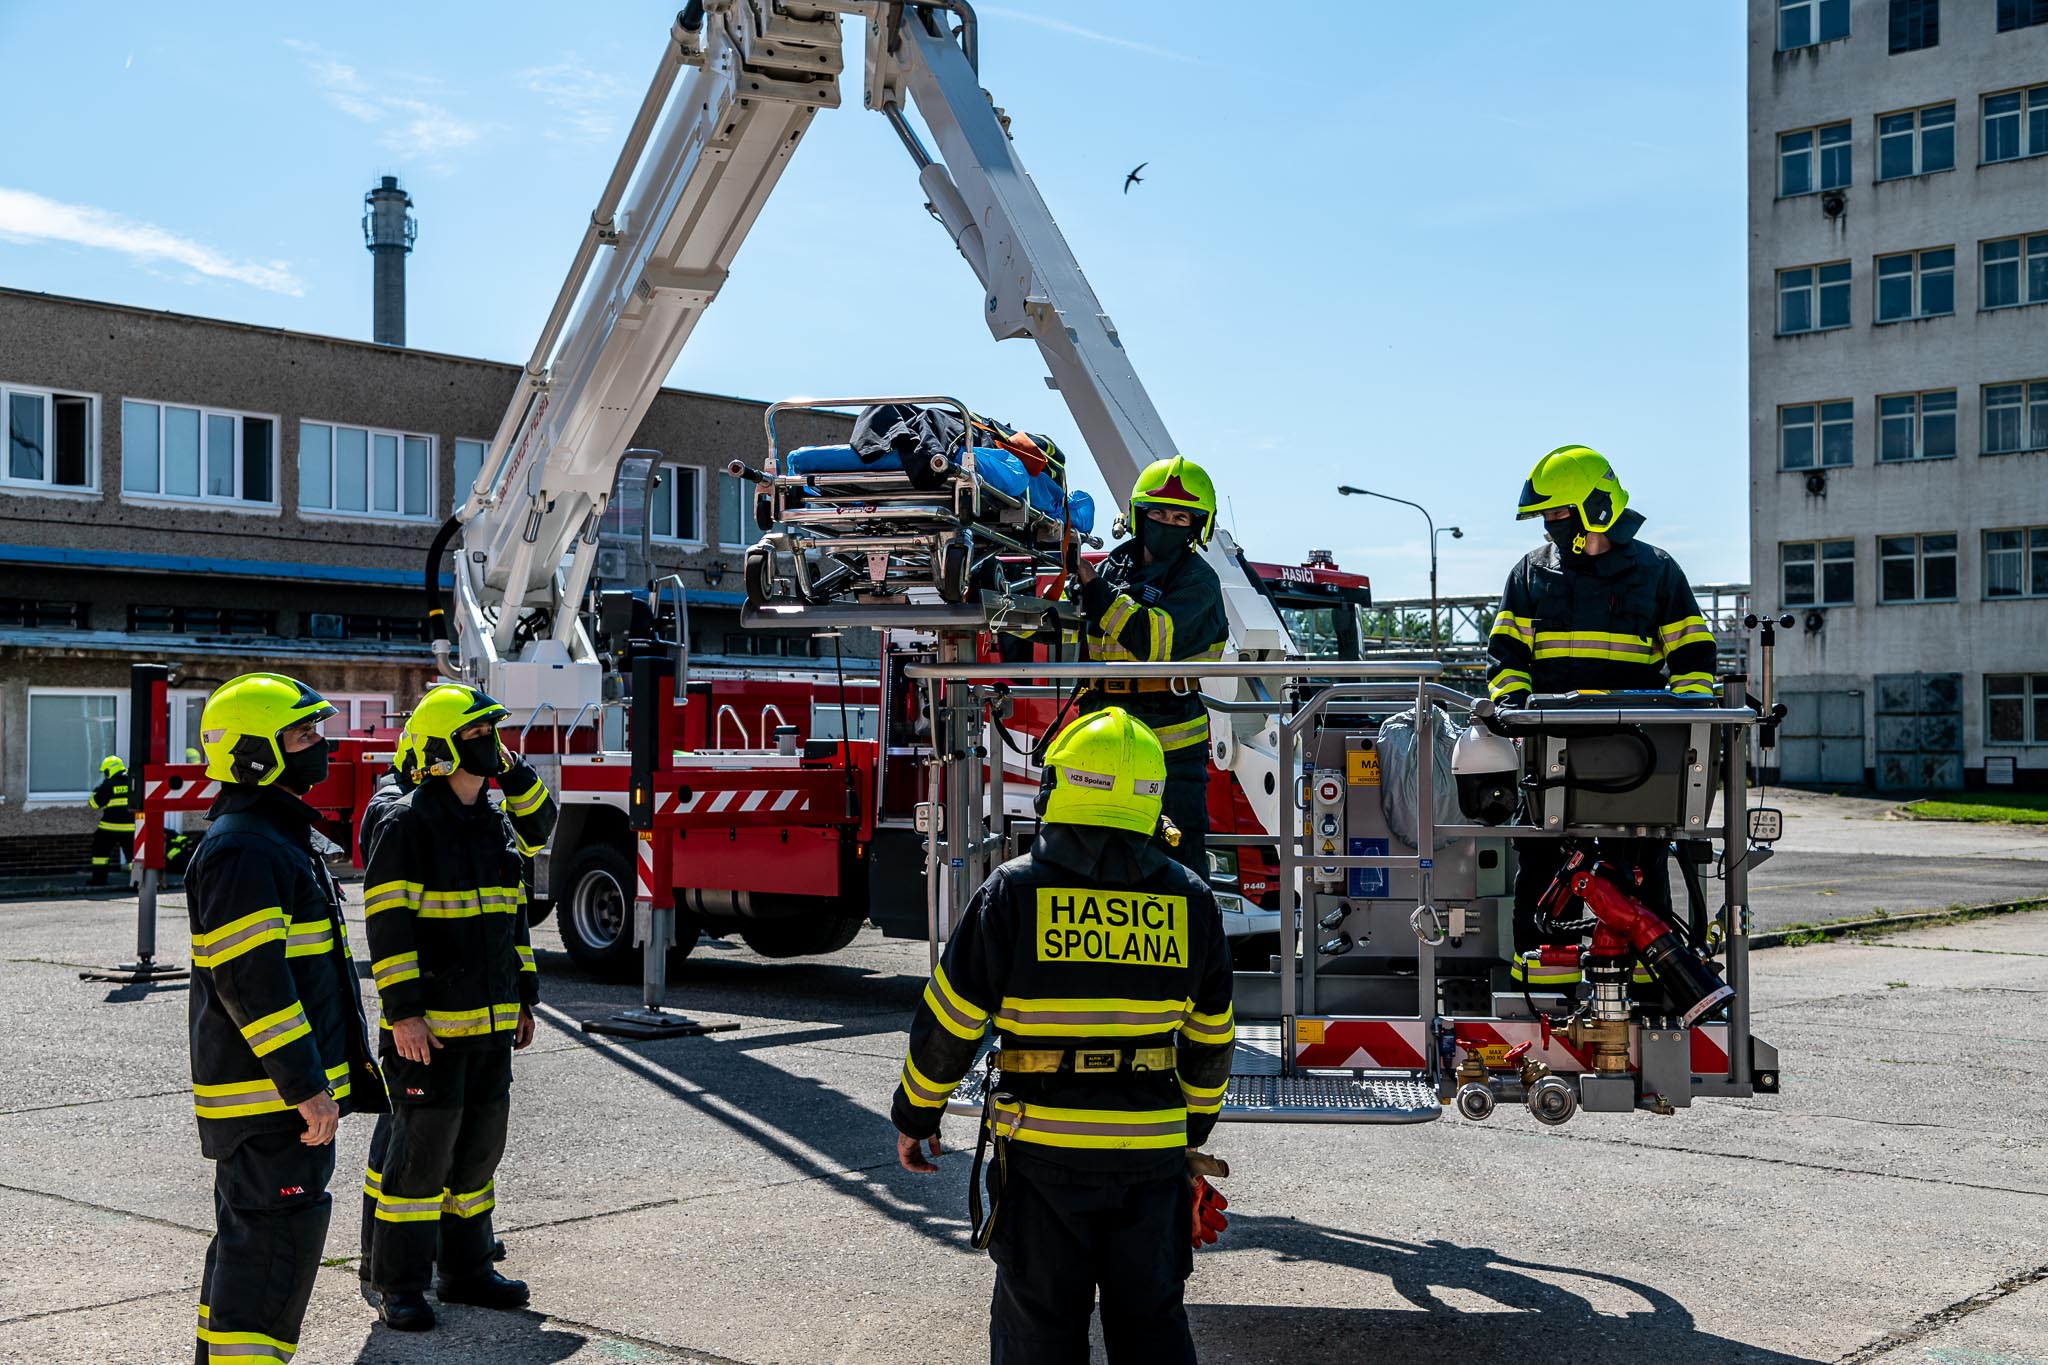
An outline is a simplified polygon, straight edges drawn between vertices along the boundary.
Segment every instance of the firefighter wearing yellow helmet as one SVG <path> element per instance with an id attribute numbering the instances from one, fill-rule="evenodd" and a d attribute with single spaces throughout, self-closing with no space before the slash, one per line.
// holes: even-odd
<path id="1" fill-rule="evenodd" d="M 1605 457 L 1583 445 L 1565 445 L 1539 459 L 1523 486 L 1516 511 L 1519 519 L 1541 518 L 1547 540 L 1517 563 L 1508 578 L 1489 641 L 1489 695 L 1506 705 L 1518 704 L 1531 694 L 1577 691 L 1654 691 L 1704 697 L 1714 694 L 1717 648 L 1683 571 L 1667 553 L 1637 538 L 1643 520 Z M 1535 900 L 1550 883 L 1563 853 L 1557 840 L 1518 842 L 1516 938 L 1519 951 L 1536 946 L 1533 924 Z M 1661 912 L 1669 909 L 1669 890 L 1662 841 L 1603 840 L 1605 855 L 1643 869 L 1648 902 Z"/>
<path id="2" fill-rule="evenodd" d="M 221 784 L 207 830 L 185 872 L 193 967 L 189 1009 L 194 1104 L 203 1155 L 215 1162 L 217 1234 L 205 1257 L 197 1324 L 200 1358 L 291 1358 L 322 1257 L 330 1216 L 335 1133 L 343 1114 L 385 1109 L 384 1087 L 373 1062 L 336 887 L 313 843 L 318 813 L 301 798 L 325 777 L 329 750 L 319 725 L 336 710 L 303 682 L 283 675 L 257 672 L 225 682 L 206 702 L 200 723 L 208 777 Z"/>
<path id="3" fill-rule="evenodd" d="M 89 887 L 106 887 L 112 865 L 132 861 L 135 831 L 131 779 L 126 765 L 119 757 L 110 755 L 102 759 L 100 766 L 101 780 L 90 794 L 87 804 L 99 813 L 89 852 L 90 866 Z"/>
<path id="4" fill-rule="evenodd" d="M 1207 544 L 1214 528 L 1218 500 L 1211 479 L 1199 465 L 1179 455 L 1147 465 L 1132 488 L 1127 522 L 1133 535 L 1096 566 L 1083 560 L 1075 573 L 1089 656 L 1098 661 L 1180 662 L 1220 660 L 1229 638 L 1219 579 L 1196 549 Z M 1083 714 L 1113 705 L 1124 708 L 1158 734 L 1168 764 L 1165 812 L 1183 836 L 1173 856 L 1201 875 L 1206 875 L 1207 788 L 1209 724 L 1197 682 L 1181 678 L 1103 680 L 1090 684 L 1079 706 Z"/>
<path id="5" fill-rule="evenodd" d="M 912 1172 L 932 1173 L 943 1109 L 992 1028 L 998 1036 L 969 1195 L 976 1242 L 997 1264 L 991 1323 L 992 1362 L 1085 1362 L 1089 1318 L 1099 1292 L 1105 1341 L 1110 1361 L 1194 1362 L 1182 1293 L 1198 1225 L 1211 1241 L 1223 1222 L 1220 1196 L 1189 1175 L 1189 1154 L 1211 1136 L 1228 1079 L 1234 1040 L 1231 961 L 1219 912 L 1205 881 L 1167 857 L 1156 838 L 1169 763 L 1154 733 L 1119 707 L 1108 707 L 1073 722 L 1049 747 L 1038 801 L 1043 823 L 1028 853 L 999 867 L 975 893 L 925 990 L 892 1106 L 899 1163 Z M 979 1176 L 992 1143 L 985 1217 Z"/>
<path id="6" fill-rule="evenodd" d="M 507 709 L 476 687 L 448 682 L 431 689 L 407 718 L 394 764 L 404 780 L 380 785 L 364 820 L 366 928 L 381 1011 L 380 1052 L 394 1104 L 373 1136 L 364 1187 L 363 1287 L 387 1326 L 408 1332 L 432 1329 L 436 1316 L 423 1293 L 433 1280 L 440 1301 L 507 1309 L 527 1304 L 528 1287 L 493 1268 L 494 1175 L 506 1142 L 513 1051 L 532 1042 L 538 980 L 527 918 L 524 859 L 542 848 L 554 825 L 556 803 L 530 766 L 508 754 L 497 733 Z M 497 805 L 485 797 L 493 781 L 503 794 Z"/>

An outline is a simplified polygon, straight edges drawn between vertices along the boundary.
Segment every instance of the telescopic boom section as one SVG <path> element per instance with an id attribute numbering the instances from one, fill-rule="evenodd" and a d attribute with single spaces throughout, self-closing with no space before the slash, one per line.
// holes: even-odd
<path id="1" fill-rule="evenodd" d="M 701 37 L 679 24 L 569 278 L 465 504 L 456 603 L 463 665 L 515 710 L 550 704 L 569 710 L 597 697 L 597 662 L 575 611 L 591 571 L 598 522 L 620 457 L 701 315 L 722 288 L 732 260 L 819 107 L 836 107 L 842 58 L 837 16 L 793 17 L 778 5 L 713 6 Z M 692 67 L 679 92 L 669 98 L 676 74 Z M 648 130 L 665 103 L 668 113 L 650 140 Z"/>

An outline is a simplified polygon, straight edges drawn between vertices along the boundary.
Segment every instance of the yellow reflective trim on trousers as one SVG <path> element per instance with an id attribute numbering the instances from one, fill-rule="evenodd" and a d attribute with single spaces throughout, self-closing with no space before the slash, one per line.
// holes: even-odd
<path id="1" fill-rule="evenodd" d="M 374 1202 L 377 1198 L 381 1190 L 381 1172 L 373 1168 L 366 1167 L 363 1185 L 364 1196 Z"/>
<path id="2" fill-rule="evenodd" d="M 233 1349 L 208 1351 L 208 1362 L 229 1361 L 267 1360 L 289 1361 L 296 1355 L 297 1343 L 254 1332 L 217 1331 L 211 1328 L 210 1307 L 202 1301 L 197 1308 L 197 1338 L 209 1347 L 227 1347 Z"/>
<path id="3" fill-rule="evenodd" d="M 1078 1109 L 1016 1104 L 997 1100 L 994 1107 L 1000 1120 L 996 1130 L 1014 1140 L 1055 1147 L 1105 1150 L 1155 1149 L 1186 1146 L 1186 1108 L 1140 1111 Z"/>
<path id="4" fill-rule="evenodd" d="M 902 1087 L 906 1096 L 914 1106 L 929 1108 L 941 1108 L 946 1104 L 952 1092 L 953 1086 L 941 1086 L 923 1075 L 911 1058 L 906 1057 L 901 1079 Z"/>
<path id="5" fill-rule="evenodd" d="M 210 970 L 269 942 L 283 941 L 286 937 L 288 922 L 281 907 L 266 907 L 213 930 L 193 935 L 191 941 L 194 966 Z"/>
<path id="6" fill-rule="evenodd" d="M 1171 751 L 1206 743 L 1209 733 L 1209 724 L 1206 712 L 1188 721 L 1153 728 L 1163 750 Z"/>
<path id="7" fill-rule="evenodd" d="M 134 823 L 122 823 L 103 820 L 97 823 L 97 829 L 109 832 L 133 832 L 136 827 Z"/>
<path id="8" fill-rule="evenodd" d="M 1498 614 L 1489 635 L 1502 635 L 1519 640 L 1526 644 L 1532 643 L 1536 637 L 1534 618 L 1518 615 L 1502 609 Z"/>
<path id="9" fill-rule="evenodd" d="M 239 1029 L 257 1057 L 263 1057 L 293 1041 L 310 1033 L 310 1024 L 299 1001 L 294 1001 L 290 1006 L 258 1019 Z"/>
<path id="10" fill-rule="evenodd" d="M 464 1193 L 448 1192 L 443 1195 L 443 1214 L 465 1219 L 475 1218 L 494 1208 L 494 1180 L 478 1190 Z"/>
<path id="11" fill-rule="evenodd" d="M 989 1014 L 966 1000 L 951 986 L 942 963 L 935 967 L 924 993 L 924 999 L 931 1007 L 942 1026 L 964 1040 L 978 1040 L 985 1030 Z"/>
<path id="12" fill-rule="evenodd" d="M 380 1188 L 376 1195 L 375 1220 L 396 1223 L 438 1221 L 441 1216 L 446 1191 L 426 1198 L 395 1196 L 384 1191 Z"/>
<path id="13" fill-rule="evenodd" d="M 365 888 L 363 893 L 365 917 L 396 908 L 406 908 L 417 909 L 421 902 L 422 884 L 417 882 L 390 881 Z"/>
<path id="14" fill-rule="evenodd" d="M 1185 998 L 1170 1000 L 1137 1000 L 1121 998 L 1078 998 L 1030 999 L 1004 996 L 995 1014 L 996 1028 L 1008 1036 L 1130 1037 L 1170 1033 L 1180 1025 L 1189 1002 Z"/>

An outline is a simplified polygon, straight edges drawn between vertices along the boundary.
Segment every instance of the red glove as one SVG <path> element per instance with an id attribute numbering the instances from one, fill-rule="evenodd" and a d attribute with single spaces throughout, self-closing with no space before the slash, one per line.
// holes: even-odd
<path id="1" fill-rule="evenodd" d="M 1222 1211 L 1228 1207 L 1228 1199 L 1204 1177 L 1196 1175 L 1191 1177 L 1193 1196 L 1191 1227 L 1191 1245 L 1196 1249 L 1216 1243 L 1219 1234 L 1227 1228 L 1229 1222 Z"/>

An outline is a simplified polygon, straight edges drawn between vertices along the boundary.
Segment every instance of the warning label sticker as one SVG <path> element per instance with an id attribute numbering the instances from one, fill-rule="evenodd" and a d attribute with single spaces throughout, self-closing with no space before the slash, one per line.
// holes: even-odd
<path id="1" fill-rule="evenodd" d="M 1346 755 L 1347 781 L 1349 785 L 1368 785 L 1377 786 L 1381 784 L 1380 757 L 1375 749 L 1349 751 Z"/>
<path id="2" fill-rule="evenodd" d="M 1039 888 L 1036 893 L 1036 956 L 1039 961 L 1077 962 L 1184 967 L 1188 961 L 1188 911 L 1186 897 L 1077 888 Z"/>

